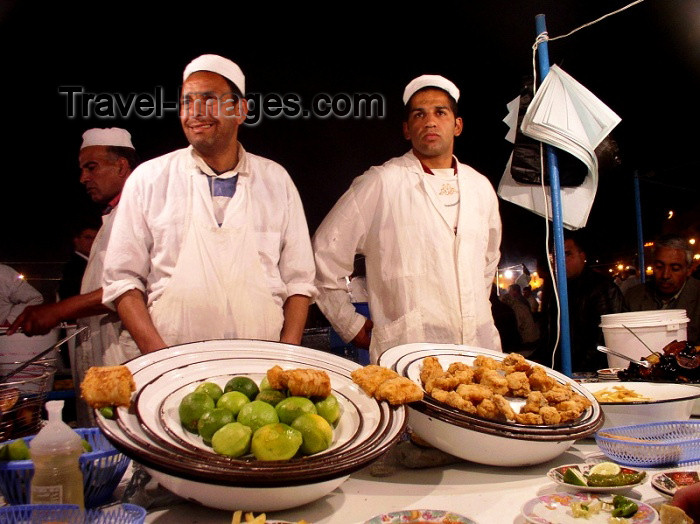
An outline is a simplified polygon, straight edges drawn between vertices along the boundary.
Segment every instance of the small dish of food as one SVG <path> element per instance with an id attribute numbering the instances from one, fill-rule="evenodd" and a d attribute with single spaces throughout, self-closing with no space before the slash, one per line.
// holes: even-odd
<path id="1" fill-rule="evenodd" d="M 416 509 L 412 510 L 397 511 L 378 515 L 365 522 L 364 524 L 477 524 L 472 519 L 453 512 L 441 510 Z"/>
<path id="2" fill-rule="evenodd" d="M 700 475 L 697 469 L 689 470 L 676 470 L 655 473 L 651 478 L 651 484 L 654 489 L 663 495 L 670 498 L 680 489 L 695 483 L 700 482 Z"/>
<path id="3" fill-rule="evenodd" d="M 612 516 L 625 519 L 630 524 L 650 524 L 658 521 L 658 512 L 648 504 L 619 495 L 588 493 L 580 493 L 556 493 L 535 497 L 523 505 L 521 512 L 527 521 L 538 524 L 579 524 L 583 521 L 587 524 L 608 524 Z"/>
<path id="4" fill-rule="evenodd" d="M 567 489 L 577 491 L 618 493 L 629 490 L 644 483 L 647 478 L 646 472 L 637 469 L 621 466 L 612 462 L 600 462 L 595 463 L 569 464 L 550 469 L 547 475 L 554 482 Z"/>

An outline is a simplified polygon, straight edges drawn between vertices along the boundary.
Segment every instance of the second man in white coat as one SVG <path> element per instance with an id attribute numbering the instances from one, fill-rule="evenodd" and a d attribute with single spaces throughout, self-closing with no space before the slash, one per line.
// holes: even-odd
<path id="1" fill-rule="evenodd" d="M 408 84 L 404 93 L 406 116 L 403 128 L 405 138 L 411 142 L 411 151 L 372 168 L 357 178 L 324 219 L 313 238 L 317 275 L 318 305 L 340 336 L 360 347 L 370 347 L 370 361 L 375 363 L 382 352 L 396 345 L 417 342 L 465 344 L 500 350 L 500 339 L 492 317 L 489 295 L 500 256 L 501 224 L 496 194 L 489 180 L 470 167 L 459 162 L 453 154 L 454 139 L 462 133 L 463 121 L 457 114 L 458 88 L 446 78 L 436 75 L 422 75 Z M 355 254 L 365 255 L 371 321 L 354 311 L 343 279 L 352 273 Z"/>

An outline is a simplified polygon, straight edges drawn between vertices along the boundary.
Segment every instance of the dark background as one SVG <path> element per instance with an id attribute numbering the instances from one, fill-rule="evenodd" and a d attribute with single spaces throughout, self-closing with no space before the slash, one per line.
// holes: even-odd
<path id="1" fill-rule="evenodd" d="M 63 86 L 81 86 L 89 93 L 151 93 L 162 87 L 166 102 L 177 100 L 183 67 L 201 53 L 217 53 L 235 60 L 245 72 L 249 93 L 297 93 L 307 102 L 318 93 L 382 93 L 386 100 L 384 118 L 265 119 L 257 126 L 243 128 L 239 139 L 249 151 L 276 160 L 287 168 L 302 194 L 311 234 L 353 178 L 371 166 L 403 153 L 410 147 L 401 136 L 401 96 L 406 82 L 423 73 L 445 74 L 462 90 L 460 106 L 466 129 L 456 144 L 457 157 L 485 174 L 497 188 L 512 147 L 505 139 L 506 104 L 518 94 L 523 78 L 531 74 L 536 14 L 544 13 L 550 37 L 561 35 L 629 3 L 617 0 L 496 0 L 425 3 L 392 2 L 198 3 L 58 2 L 46 3 L 6 0 L 0 5 L 0 54 L 2 58 L 3 164 L 1 261 L 14 263 L 63 261 L 70 251 L 70 228 L 84 216 L 97 213 L 78 181 L 77 155 L 83 131 L 91 127 L 127 127 L 143 160 L 187 145 L 174 110 L 165 112 L 163 118 L 67 118 L 67 98 L 58 91 Z M 601 174 L 598 193 L 587 227 L 595 241 L 595 258 L 603 264 L 636 254 L 636 231 L 632 178 L 635 171 L 641 178 L 643 221 L 647 240 L 666 228 L 684 229 L 697 223 L 698 185 L 698 96 L 700 84 L 700 4 L 695 0 L 648 0 L 563 39 L 549 42 L 549 58 L 597 96 L 623 119 L 611 134 L 620 149 L 621 167 Z M 502 267 L 524 262 L 534 270 L 534 259 L 544 253 L 544 219 L 501 200 L 503 222 Z"/>

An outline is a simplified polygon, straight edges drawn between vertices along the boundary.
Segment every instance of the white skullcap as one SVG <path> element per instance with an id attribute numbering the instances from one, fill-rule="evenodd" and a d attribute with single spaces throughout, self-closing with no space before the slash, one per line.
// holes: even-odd
<path id="1" fill-rule="evenodd" d="M 183 83 L 193 73 L 199 71 L 207 71 L 219 74 L 229 80 L 240 90 L 241 94 L 245 94 L 245 78 L 243 73 L 239 66 L 232 61 L 219 55 L 210 54 L 206 54 L 198 57 L 191 61 L 186 67 L 183 74 Z"/>
<path id="2" fill-rule="evenodd" d="M 95 128 L 85 131 L 82 136 L 83 141 L 80 149 L 90 146 L 110 146 L 125 147 L 135 149 L 132 143 L 130 133 L 124 129 L 118 128 Z"/>
<path id="3" fill-rule="evenodd" d="M 439 75 L 422 75 L 412 80 L 406 87 L 404 91 L 403 98 L 404 105 L 407 105 L 412 95 L 416 93 L 419 90 L 428 87 L 436 87 L 444 90 L 452 96 L 457 101 L 459 100 L 460 92 L 456 85 L 452 82 L 444 77 Z"/>

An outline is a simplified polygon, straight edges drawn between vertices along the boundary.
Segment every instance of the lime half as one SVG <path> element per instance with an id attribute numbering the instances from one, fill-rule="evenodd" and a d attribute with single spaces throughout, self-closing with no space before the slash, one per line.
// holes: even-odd
<path id="1" fill-rule="evenodd" d="M 610 476 L 619 474 L 621 472 L 621 468 L 618 464 L 611 462 L 602 462 L 593 466 L 589 471 L 589 475 L 599 475 Z"/>

